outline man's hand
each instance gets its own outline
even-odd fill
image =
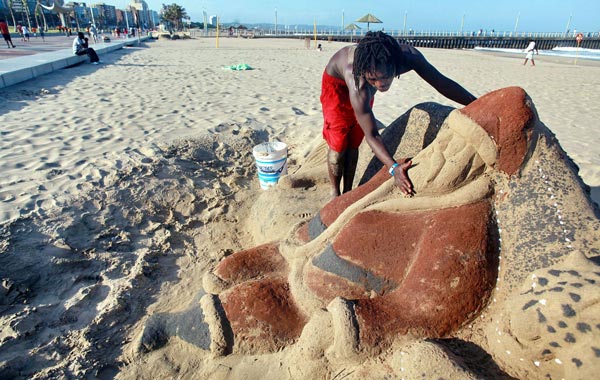
[[[412,165],[412,161],[408,159],[404,159],[394,171],[394,179],[396,186],[398,186],[404,194],[409,196],[414,194],[413,186],[408,176],[407,171]]]

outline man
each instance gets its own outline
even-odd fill
[[[96,24],[91,24],[89,31],[90,35],[94,42],[95,45],[98,41],[97,34],[98,36],[98,31],[95,25]]]
[[[358,45],[347,46],[336,52],[327,65],[323,74],[321,100],[324,116],[323,136],[329,146],[327,159],[328,173],[332,188],[330,194],[334,197],[341,195],[341,182],[343,177],[343,193],[350,191],[353,183],[358,157],[358,148],[364,137],[377,158],[387,167],[397,186],[407,195],[413,194],[413,187],[406,173],[412,161],[397,163],[384,146],[378,131],[372,108],[374,95],[378,91],[384,92],[389,90],[394,78],[412,70],[444,96],[460,104],[467,105],[476,98],[457,83],[446,77],[431,65],[419,51],[410,45],[400,44],[392,37],[382,32],[368,32]]]
[[[30,41],[30,37],[29,30],[26,25],[22,26],[22,30],[23,42],[28,42]]]
[[[528,45],[526,49],[525,48],[526,53],[526,57],[524,61],[523,65],[526,65],[527,62],[530,58],[532,66],[535,66],[535,64],[533,56],[534,52],[537,54],[539,54],[538,50],[536,46],[535,41],[531,40],[530,40]]]
[[[73,42],[73,53],[77,55],[82,55],[87,54],[92,64],[97,64],[100,62],[97,54],[94,49],[88,46],[88,39],[85,37],[83,32],[78,32],[77,36]]]
[[[10,48],[10,47],[15,48],[15,46],[12,41],[8,26],[4,19],[0,19],[0,31],[6,43],[7,43],[7,47]]]

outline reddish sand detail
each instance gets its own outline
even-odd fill
[[[222,260],[214,270],[215,274],[233,286],[219,295],[222,304],[234,334],[234,350],[257,352],[266,352],[276,350],[294,342],[299,336],[307,320],[296,304],[291,295],[287,281],[287,277],[289,270],[287,263],[280,253],[277,245],[270,243],[250,249],[238,252]]]
[[[368,298],[370,294],[361,283],[356,283],[328,272],[322,270],[310,264],[306,272],[306,284],[312,292],[327,303],[338,296],[347,299]]]
[[[488,93],[460,110],[460,112],[469,117],[486,130],[496,143],[498,152],[498,160],[497,169],[501,170],[510,175],[515,174],[523,162],[527,149],[528,134],[532,127],[536,117],[527,99],[527,95],[521,87],[508,87]]]
[[[308,226],[309,228],[309,222],[307,222],[303,224],[296,230],[295,235],[295,237],[300,241],[304,243],[308,243],[311,239],[309,233]]]
[[[215,268],[214,273],[222,279],[233,284],[248,280],[261,278],[270,273],[280,273],[286,271],[288,267],[285,259],[281,256],[278,246],[272,243],[268,243],[263,245],[239,252],[225,258]]]
[[[403,278],[402,285],[381,297],[357,300],[355,308],[359,325],[361,343],[368,346],[377,345],[398,334],[411,334],[422,337],[445,337],[455,331],[479,312],[485,306],[493,288],[497,274],[498,256],[496,238],[488,232],[495,228],[491,221],[491,205],[485,200],[477,203],[443,210],[425,212],[421,215],[409,214],[379,216],[376,223],[368,225],[362,223],[350,224],[344,233],[352,236],[367,235],[374,230],[384,229],[388,226],[401,226],[411,223],[421,227],[417,237],[404,236],[412,241],[418,241],[412,250],[407,244],[400,245],[400,249],[393,251],[394,244],[402,241],[402,228],[395,228],[395,232],[401,236],[382,249],[373,250],[371,243],[360,243],[355,241],[340,247],[352,261],[360,261],[372,268],[378,268],[381,273],[398,281]],[[399,258],[401,265],[393,266],[377,265],[378,262],[389,262]],[[413,229],[405,234],[413,233]]]
[[[230,289],[220,296],[222,304],[234,334],[234,351],[257,352],[271,352],[293,343],[300,335],[302,330],[308,319],[300,310],[291,296],[288,283],[285,278],[271,278],[246,282]]]
[[[337,296],[356,300],[356,310],[362,344],[366,346],[381,345],[386,340],[397,335],[410,333],[422,337],[443,337],[455,331],[484,307],[492,291],[497,274],[497,246],[488,232],[493,228],[490,201],[484,200],[477,203],[439,210],[396,214],[377,211],[365,212],[354,217],[338,234],[333,244],[335,252],[342,258],[383,278],[398,284],[397,288],[386,291],[374,298],[363,289],[361,296],[360,283],[351,283],[313,266],[309,271],[308,287],[327,303]],[[344,281],[350,285],[343,289]]]

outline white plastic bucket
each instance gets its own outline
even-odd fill
[[[258,171],[258,175],[261,188],[266,190],[276,185],[281,175],[287,174],[287,145],[282,142],[266,142],[258,145],[253,148],[253,154]]]

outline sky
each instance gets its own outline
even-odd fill
[[[336,26],[348,25],[369,12],[382,20],[384,24],[371,24],[370,30],[393,30],[412,29],[416,31],[459,31],[462,27],[464,31],[488,30],[509,31],[530,32],[564,32],[568,26],[571,31],[600,32],[600,0],[498,0],[494,1],[482,0],[477,1],[471,0],[344,0],[244,0],[145,0],[151,9],[158,11],[162,8],[162,4],[178,4],[184,8],[193,21],[202,21],[203,10],[209,15],[218,15],[222,23],[274,23],[276,13],[278,26],[301,24],[312,24]],[[105,0],[121,8],[129,0]],[[366,24],[357,23],[365,30]]]

